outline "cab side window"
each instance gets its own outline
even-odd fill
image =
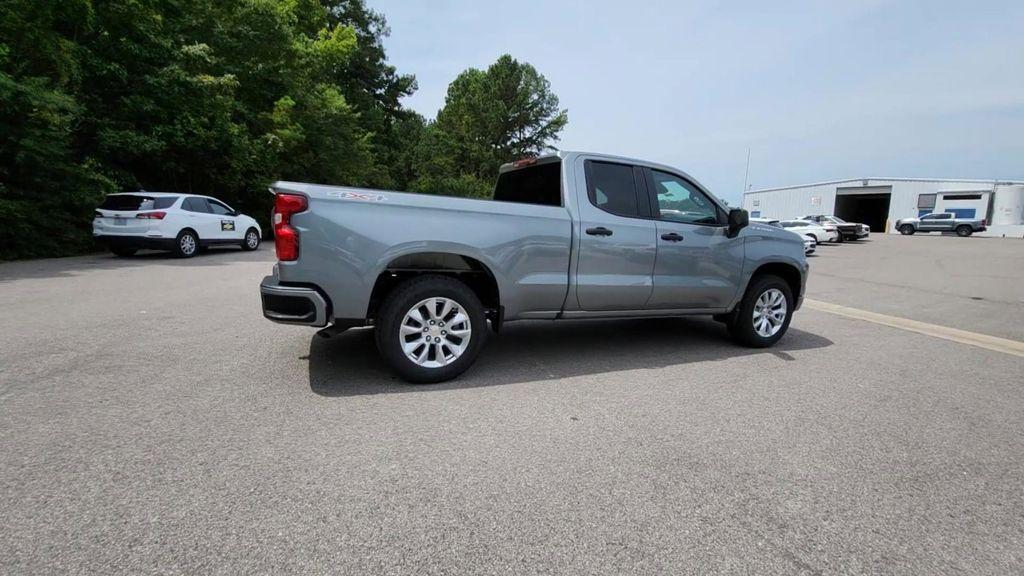
[[[658,217],[663,220],[693,224],[716,225],[720,223],[719,209],[708,197],[691,183],[675,175],[651,169],[652,183],[657,200]]]
[[[588,193],[591,203],[602,210],[616,215],[630,217],[641,217],[640,204],[638,198],[638,185],[635,178],[635,172],[632,166],[621,164],[593,161],[588,161],[586,166]]]

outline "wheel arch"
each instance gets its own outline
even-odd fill
[[[802,276],[799,270],[795,265],[784,262],[767,262],[758,266],[751,275],[750,279],[747,283],[747,288],[760,277],[767,275],[774,275],[783,279],[790,288],[795,302],[799,302],[802,295],[803,285]]]
[[[394,256],[384,263],[376,276],[371,292],[366,314],[367,319],[374,318],[388,295],[400,284],[412,278],[429,274],[449,276],[459,280],[464,283],[477,295],[491,319],[500,322],[501,316],[501,291],[498,279],[490,266],[481,259],[461,252],[438,249],[413,251]]]

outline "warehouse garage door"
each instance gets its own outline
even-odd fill
[[[872,232],[886,232],[885,226],[888,217],[891,195],[891,187],[887,186],[881,187],[859,187],[837,188],[835,208],[835,215],[847,221],[863,223],[869,226]]]

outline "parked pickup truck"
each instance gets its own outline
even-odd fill
[[[895,228],[903,235],[911,235],[917,232],[955,232],[958,236],[965,237],[969,236],[975,232],[981,232],[987,229],[985,221],[980,219],[971,219],[957,218],[953,213],[932,213],[923,215],[919,218],[905,218],[897,220]]]
[[[746,210],[728,208],[692,178],[677,169],[649,162],[596,154],[563,152],[501,166],[492,201],[288,182],[275,182],[274,230],[278,262],[260,286],[264,316],[277,322],[327,328],[326,334],[354,326],[374,326],[378,352],[402,378],[416,382],[437,382],[455,377],[472,365],[491,329],[497,332],[505,322],[526,319],[571,319],[714,315],[740,343],[754,347],[770,346],[781,338],[802,301],[808,269],[802,240],[791,232],[764,225],[749,225]]]

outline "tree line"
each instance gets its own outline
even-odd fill
[[[532,66],[505,54],[485,70],[468,68],[450,83],[444,105],[432,121],[403,106],[401,100],[418,89],[414,75],[398,72],[387,60],[382,41],[389,33],[384,16],[368,8],[363,0],[4,0],[0,5],[0,220],[0,259],[63,255],[92,250],[91,213],[106,193],[136,190],[191,192],[215,196],[265,222],[272,200],[265,187],[280,179],[479,197],[489,196],[499,164],[552,147],[568,120],[547,80]]]

